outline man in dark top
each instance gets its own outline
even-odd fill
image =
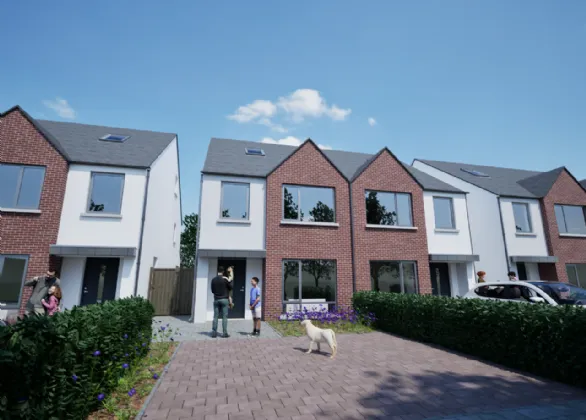
[[[227,320],[229,305],[229,293],[232,288],[232,284],[224,275],[224,268],[219,266],[217,276],[212,279],[211,284],[211,291],[214,296],[214,301],[213,306],[214,310],[214,314],[212,330],[212,336],[213,338],[217,337],[218,318],[219,318],[221,312],[223,333],[222,337],[227,338],[229,337],[227,329]]]
[[[41,302],[41,300],[46,298],[48,294],[48,290],[54,285],[60,286],[60,280],[57,278],[54,270],[48,270],[45,275],[36,277],[29,281],[25,282],[24,286],[33,287],[32,293],[26,305],[26,311],[28,315],[36,314],[43,315],[45,314],[45,310]]]

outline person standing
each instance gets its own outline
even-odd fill
[[[26,306],[26,311],[27,315],[32,315],[34,314],[45,315],[45,309],[41,301],[48,296],[49,289],[54,285],[60,286],[60,280],[57,278],[54,270],[48,270],[44,276],[34,277],[31,281],[25,282],[24,286],[34,288]]]
[[[260,280],[256,277],[253,277],[251,280],[252,287],[250,293],[250,309],[252,313],[253,323],[253,329],[252,336],[260,336],[261,318],[261,292],[258,286]]]
[[[62,294],[60,287],[56,285],[54,285],[49,288],[48,293],[48,299],[42,299],[41,302],[47,312],[47,316],[52,316],[58,311],[60,300],[61,302]]]
[[[486,273],[484,271],[480,271],[478,272],[477,273],[478,278],[477,282],[480,283],[485,283],[485,279]]]
[[[508,274],[509,281],[518,281],[517,278],[516,273],[513,271],[509,271]]]
[[[224,268],[219,266],[217,276],[212,279],[211,284],[211,291],[214,296],[214,304],[213,302],[214,314],[212,328],[212,338],[217,338],[218,319],[221,314],[222,320],[223,338],[228,338],[229,336],[227,329],[227,319],[230,302],[229,301],[229,294],[232,287],[232,282],[227,279],[224,275]]]

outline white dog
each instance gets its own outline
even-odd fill
[[[331,359],[332,359],[336,356],[337,350],[337,343],[334,331],[330,329],[321,329],[313,325],[310,320],[302,320],[301,325],[305,327],[307,335],[310,340],[309,348],[306,353],[308,354],[312,352],[312,347],[314,342],[317,343],[317,348],[320,352],[320,343],[325,342],[329,345],[332,351]]]

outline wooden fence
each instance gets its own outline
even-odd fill
[[[163,268],[151,268],[148,298],[155,308],[155,315],[191,315],[194,280],[194,268],[181,268],[180,267],[167,269]]]

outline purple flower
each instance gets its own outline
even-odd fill
[[[147,343],[142,343],[142,346],[145,347],[146,347]]]
[[[128,357],[130,355],[127,353],[126,352],[125,357]]]
[[[101,352],[98,350],[96,350],[93,354],[93,356],[98,357],[96,356],[100,356]]]
[[[123,369],[128,369],[129,367],[130,366],[126,363],[125,363],[122,365]]]
[[[72,376],[72,380],[75,382],[77,382],[78,378],[75,374],[73,375]]]
[[[165,331],[166,327],[165,326],[161,326],[160,329],[161,331]]]
[[[157,380],[159,377],[160,376],[156,373],[154,373],[153,378],[153,379]]]
[[[20,403],[26,402],[28,399],[28,397],[21,397],[16,400]]]
[[[128,338],[128,334],[124,334],[123,338],[126,339]]]
[[[97,396],[98,401],[103,401],[105,397],[105,394],[101,393]]]
[[[132,388],[132,389],[128,391],[128,395],[131,397],[135,395],[136,393],[136,392],[135,388]]]

